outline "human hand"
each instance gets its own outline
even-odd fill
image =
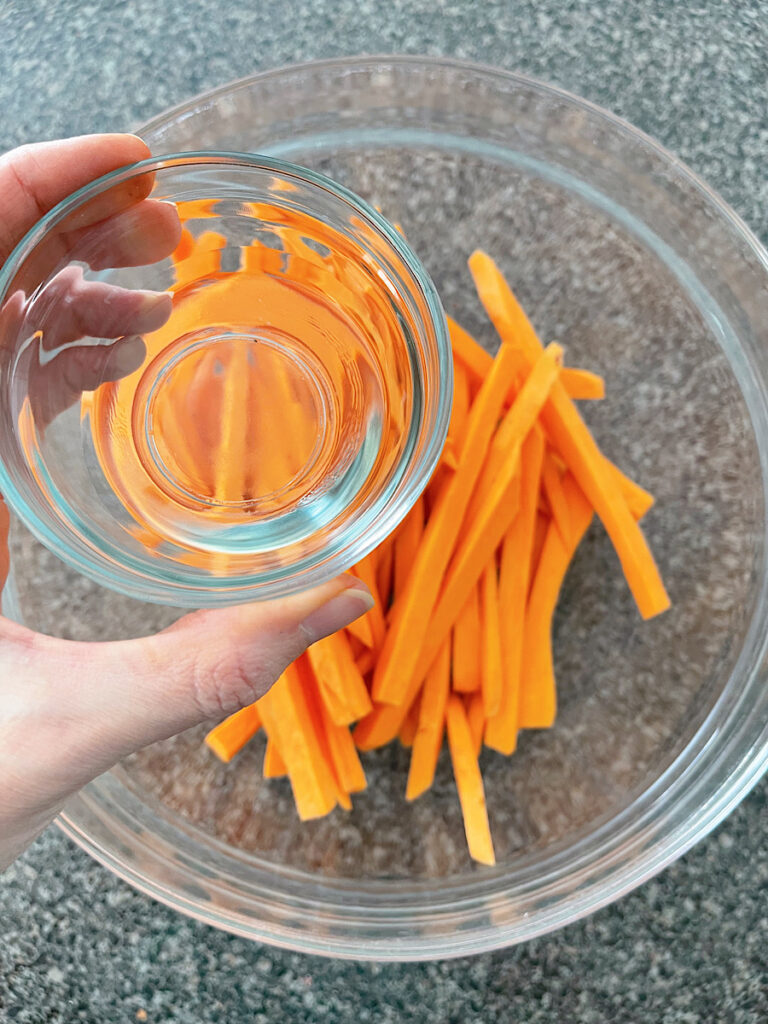
[[[128,753],[204,721],[220,719],[262,696],[286,666],[313,642],[343,627],[373,606],[369,592],[356,578],[344,575],[324,585],[286,599],[188,615],[158,635],[137,640],[89,644],[60,640],[38,634],[0,617],[0,871],[57,815],[67,797]],[[48,422],[97,382],[131,373],[145,353],[139,335],[162,324],[170,313],[169,297],[84,283],[68,270],[52,282],[72,297],[73,317],[50,319],[51,302],[26,303],[23,314],[34,329],[46,315],[46,344],[55,350],[87,333],[116,339],[113,345],[89,350],[67,348],[38,362],[37,400]],[[107,134],[24,147],[0,158],[0,266],[26,231],[54,204],[95,177],[151,155],[143,142],[134,136]],[[123,217],[121,238],[135,237],[139,263],[148,261],[148,246],[161,258],[173,249],[178,234],[168,207],[147,198],[148,190],[126,196],[121,209],[91,210],[91,224],[105,222],[105,266],[132,259],[129,246],[123,254],[109,249],[109,224]],[[0,496],[0,591],[7,571],[7,512]],[[22,315],[13,295],[0,317]],[[23,281],[17,293],[23,301]]]

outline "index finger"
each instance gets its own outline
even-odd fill
[[[136,136],[125,134],[105,134],[84,136],[23,146],[0,156],[0,265],[4,262],[17,243],[35,223],[59,202],[78,189],[104,174],[149,157],[151,153],[145,143]],[[117,210],[120,205],[114,187],[106,195],[107,209],[95,199],[86,205],[76,223],[67,224],[69,229],[95,223]],[[123,205],[132,205],[148,195],[152,187],[152,175],[130,178],[125,184],[126,193]]]

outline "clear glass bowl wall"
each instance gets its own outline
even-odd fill
[[[403,798],[408,753],[395,745],[364,759],[370,785],[351,812],[301,826],[287,784],[261,781],[262,740],[258,739],[230,766],[219,765],[201,745],[202,729],[141,752],[87,788],[69,807],[62,826],[94,855],[138,887],[177,908],[233,932],[305,951],[355,957],[411,959],[465,954],[509,944],[563,925],[626,892],[679,855],[726,814],[764,771],[767,750],[765,506],[768,285],[766,253],[731,211],[684,167],[637,131],[584,102],[519,76],[443,61],[364,59],[307,65],[261,75],[194,100],[147,125],[142,133],[156,153],[207,148],[252,150],[305,164],[342,182],[399,222],[436,284],[446,310],[492,349],[496,342],[473,293],[465,258],[478,245],[496,256],[543,337],[564,344],[568,362],[605,374],[609,396],[585,412],[608,455],[658,496],[646,528],[674,602],[673,611],[650,623],[640,621],[602,528],[592,527],[567,578],[554,629],[560,708],[553,730],[523,735],[511,760],[486,752],[482,763],[499,863],[495,869],[476,869],[467,858],[460,812],[447,758],[442,758],[433,792],[409,806]],[[51,556],[17,533],[15,555],[22,613],[29,624],[76,637],[134,636],[165,624],[173,613],[107,593],[62,568]]]
[[[195,608],[284,596],[331,579],[365,556],[406,514],[432,474],[447,432],[452,392],[452,366],[446,322],[435,289],[399,232],[357,197],[310,170],[260,155],[208,152],[154,158],[113,172],[75,193],[39,222],[0,270],[0,306],[6,311],[0,338],[0,490],[33,533],[73,567],[130,597]],[[93,354],[126,350],[115,338],[134,333],[137,288],[157,294],[174,290],[173,312],[144,332],[144,356],[116,381],[110,358]],[[132,217],[143,217],[139,245],[119,215],[102,217],[151,187],[152,198],[133,207]],[[227,483],[227,461],[238,443],[248,452],[263,445],[261,473],[241,457],[235,478]],[[333,259],[306,284],[307,257],[318,245]],[[75,348],[62,355],[69,321],[97,334],[75,339]],[[213,244],[217,274],[201,270],[199,247]],[[89,318],[72,305],[103,288]],[[195,382],[209,416],[194,407]],[[88,392],[81,402],[70,381]],[[177,250],[182,218],[187,236]],[[263,271],[250,276],[254,259]]]

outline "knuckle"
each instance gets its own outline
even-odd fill
[[[202,720],[220,719],[257,700],[264,695],[289,664],[306,649],[307,639],[298,628],[258,628],[254,631],[236,621],[223,622],[219,613],[202,611],[189,614],[164,632],[160,648],[165,665],[171,668],[174,690],[183,692],[194,706],[197,717]]]
[[[208,718],[231,714],[243,707],[256,701],[264,694],[298,652],[293,652],[293,645],[283,645],[262,649],[258,646],[233,644],[230,649],[225,646],[215,652],[199,652],[193,656],[192,678],[194,699],[201,713]]]
[[[257,699],[256,668],[250,661],[239,656],[226,655],[211,666],[207,686],[203,680],[201,684],[209,690],[209,695],[217,712],[230,714]]]

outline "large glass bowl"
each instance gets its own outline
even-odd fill
[[[433,791],[410,806],[404,798],[408,753],[396,745],[364,758],[370,785],[353,810],[302,826],[296,818],[287,784],[261,781],[261,740],[257,739],[229,766],[218,765],[201,743],[202,729],[143,751],[82,791],[60,822],[69,835],[120,876],[171,906],[232,932],[299,950],[348,957],[411,959],[461,955],[508,945],[557,928],[624,894],[679,856],[724,817],[760,777],[768,754],[766,547],[768,273],[766,254],[738,218],[678,161],[630,126],[583,101],[520,76],[446,61],[371,58],[306,65],[255,76],[194,100],[146,125],[141,133],[156,153],[190,149],[251,150],[307,165],[348,186],[400,224],[437,286],[446,310],[491,347],[496,343],[476,299],[464,261],[477,245],[496,256],[543,337],[564,344],[568,362],[604,373],[609,396],[584,412],[608,455],[658,496],[645,525],[673,600],[673,610],[653,622],[641,622],[602,528],[592,527],[569,574],[556,619],[554,644],[561,707],[553,730],[524,734],[512,759],[484,752],[482,764],[499,863],[489,870],[469,861],[450,766],[443,754]],[[167,623],[170,612],[110,594],[64,570],[25,537],[17,537],[15,557],[22,612],[29,624],[79,637],[130,636]]]

